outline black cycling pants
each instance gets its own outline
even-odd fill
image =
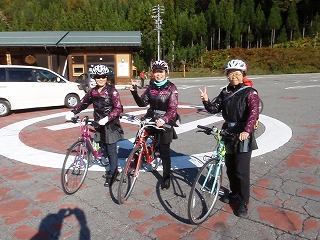
[[[166,144],[164,144],[160,142],[159,147],[160,152],[160,156],[162,160],[163,170],[163,178],[166,179],[170,177],[171,164],[170,149],[170,143]]]
[[[229,179],[231,192],[238,195],[240,199],[240,204],[247,204],[249,203],[250,193],[250,163],[252,151],[248,152],[247,152],[235,154],[226,154],[225,159],[226,167],[226,171]]]
[[[107,157],[108,157],[110,165],[110,170],[109,170],[111,174],[114,174],[117,169],[118,165],[118,158],[117,147],[117,143],[113,143],[111,144],[104,144],[103,148],[104,150],[104,156]]]

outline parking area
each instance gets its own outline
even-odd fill
[[[0,119],[0,218],[2,239],[159,239],[250,239],[320,239],[320,160],[319,151],[320,141],[319,108],[316,101],[320,85],[320,74],[307,74],[305,75],[253,76],[254,83],[264,103],[264,111],[261,117],[261,125],[258,130],[259,148],[252,159],[251,170],[251,195],[248,218],[238,218],[234,213],[235,206],[218,201],[209,219],[201,225],[190,225],[187,214],[187,202],[192,183],[197,171],[197,164],[203,155],[211,151],[214,144],[211,138],[196,133],[196,125],[200,123],[221,125],[221,118],[213,116],[201,110],[198,87],[207,86],[210,97],[214,97],[226,83],[225,78],[185,79],[174,79],[179,91],[179,113],[182,117],[182,125],[177,130],[179,138],[172,143],[173,169],[172,187],[166,191],[160,190],[161,172],[141,172],[132,194],[125,204],[119,205],[116,198],[117,182],[110,188],[104,188],[103,168],[89,172],[84,184],[80,190],[73,195],[65,195],[61,188],[60,174],[64,153],[79,134],[78,127],[65,127],[64,122],[64,113],[70,110],[62,107],[19,111]],[[119,143],[120,165],[130,151],[130,141],[135,135],[138,126],[123,123],[126,141]],[[136,107],[129,91],[120,89],[120,96],[126,112],[134,112],[142,110]],[[228,182],[225,173],[222,185],[228,189]],[[89,116],[92,110],[80,114]]]

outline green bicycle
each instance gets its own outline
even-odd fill
[[[222,180],[222,168],[225,163],[225,155],[226,153],[224,139],[227,138],[234,138],[234,134],[230,133],[225,130],[219,130],[215,127],[210,128],[208,127],[198,125],[197,128],[202,129],[197,132],[202,132],[208,135],[213,135],[217,140],[217,145],[216,150],[211,157],[205,156],[204,158],[205,162],[199,171],[194,181],[189,195],[188,204],[188,217],[191,223],[195,224],[199,224],[205,221],[210,215],[218,197]]]

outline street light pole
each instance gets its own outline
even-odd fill
[[[153,7],[152,10],[152,11],[154,15],[151,17],[155,19],[156,28],[153,30],[157,31],[158,35],[158,60],[160,60],[160,32],[162,29],[161,27],[162,23],[161,14],[165,13],[164,12],[164,7],[159,5]]]

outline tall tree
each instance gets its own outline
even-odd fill
[[[234,0],[221,0],[221,1],[219,4],[221,8],[220,8],[222,11],[222,27],[225,32],[225,45],[228,50],[231,46],[230,45],[231,32],[233,24],[234,10]]]
[[[167,62],[171,63],[171,67],[173,68],[174,64],[174,45],[175,45],[177,41],[176,37],[177,29],[177,23],[175,15],[173,1],[164,1],[166,2],[163,16],[163,27],[164,25],[162,32],[164,44],[165,47],[166,45],[165,51],[165,55],[168,55],[167,59],[170,60]],[[169,26],[171,27],[166,27]]]
[[[297,12],[296,3],[294,2],[292,2],[289,7],[288,11],[288,15],[287,19],[286,24],[287,27],[290,32],[290,41],[294,40],[293,39],[293,34],[294,32],[298,32],[299,30],[298,16]]]
[[[256,15],[254,19],[254,31],[256,38],[257,43],[256,44],[258,48],[261,48],[263,44],[262,43],[262,37],[265,29],[266,21],[264,13],[262,10],[262,7],[260,3],[259,3],[256,9]]]
[[[242,12],[243,16],[243,20],[246,25],[247,29],[247,48],[251,48],[251,43],[253,39],[251,39],[252,34],[251,33],[251,26],[254,20],[255,15],[254,8],[254,1],[252,0],[244,0],[241,5]]]
[[[208,31],[208,32],[210,36],[210,50],[213,50],[215,45],[215,38],[216,30],[220,24],[219,23],[221,22],[220,15],[217,8],[216,0],[211,0],[209,4],[208,8],[205,15],[207,21]]]
[[[276,30],[278,30],[281,26],[282,21],[280,13],[280,10],[276,3],[272,5],[274,6],[272,6],[268,20],[268,26],[271,31],[270,43],[271,47],[274,45],[276,36]]]

